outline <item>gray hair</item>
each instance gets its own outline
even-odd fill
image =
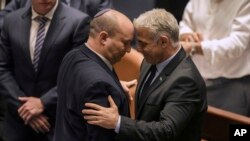
[[[156,8],[157,9],[153,9],[142,14],[137,18],[133,21],[135,28],[139,28],[141,27],[148,28],[150,31],[152,35],[151,35],[153,39],[157,39],[162,35],[168,35],[171,40],[175,43],[179,41],[179,27],[177,22],[175,18],[172,14],[168,12],[164,9],[160,9]]]

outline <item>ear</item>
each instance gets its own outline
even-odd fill
[[[99,34],[99,41],[101,45],[105,45],[107,41],[107,40],[109,37],[108,33],[105,31],[101,31]]]
[[[170,41],[170,40],[168,36],[163,35],[161,36],[160,37],[158,42],[161,47],[166,48],[168,45],[169,47]]]

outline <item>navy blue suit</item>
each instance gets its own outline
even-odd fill
[[[82,115],[81,110],[85,108],[84,103],[88,102],[92,102],[107,107],[109,106],[108,95],[111,95],[118,107],[119,113],[125,116],[129,116],[129,111],[128,102],[120,83],[117,77],[97,55],[84,45],[79,49],[74,50],[66,55],[61,66],[58,77],[58,104],[55,135],[54,141],[116,141],[116,133],[112,130],[105,129],[100,127],[87,124]]]
[[[6,123],[7,125],[5,129],[7,134],[12,134],[9,136],[15,138],[18,140],[35,140],[37,141],[42,138],[38,133],[39,137],[28,137],[35,132],[28,126],[24,126],[22,119],[18,115],[17,110],[22,104],[17,98],[21,96],[32,96],[40,98],[45,107],[45,112],[43,113],[49,117],[49,121],[53,129],[55,120],[57,99],[56,84],[57,86],[57,76],[60,64],[65,54],[73,48],[77,47],[86,41],[89,31],[89,25],[90,17],[85,14],[67,6],[65,4],[59,3],[52,19],[48,30],[46,36],[40,57],[38,69],[35,73],[30,56],[29,45],[31,21],[31,7],[22,8],[9,14],[5,17],[2,33],[1,31],[0,52],[0,94],[4,96],[7,103],[8,111],[6,119]],[[17,130],[13,135],[14,129]]]

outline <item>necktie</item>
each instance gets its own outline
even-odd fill
[[[141,91],[139,97],[141,97],[143,93],[144,94],[146,92],[150,85],[152,81],[155,76],[157,68],[156,69],[156,65],[152,65],[148,74],[148,76],[145,83],[144,84],[142,88],[141,86]]]
[[[45,37],[45,25],[48,20],[49,19],[45,17],[41,17],[39,16],[34,19],[39,23],[38,33],[37,31],[37,36],[35,46],[35,48],[33,62],[33,66],[35,71],[37,71],[40,57],[42,46],[43,48],[43,45]]]

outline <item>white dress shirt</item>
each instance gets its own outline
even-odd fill
[[[29,50],[30,48],[30,53],[31,59],[33,62],[35,47],[36,41],[38,29],[39,29],[39,22],[34,19],[38,16],[44,16],[48,18],[49,19],[46,23],[45,28],[45,37],[46,39],[46,35],[51,22],[53,16],[56,9],[58,5],[58,0],[57,1],[54,7],[45,15],[40,15],[36,12],[34,10],[32,6],[32,10],[31,24],[30,33],[30,38],[29,43],[30,47]]]
[[[212,79],[220,77],[231,78],[239,78],[243,76],[250,75],[250,0],[190,0],[185,9],[182,21],[180,23],[180,34],[193,32],[197,32],[203,34],[203,41],[201,42],[202,48],[204,55],[194,55],[193,59],[199,70],[204,78],[208,79]]]

